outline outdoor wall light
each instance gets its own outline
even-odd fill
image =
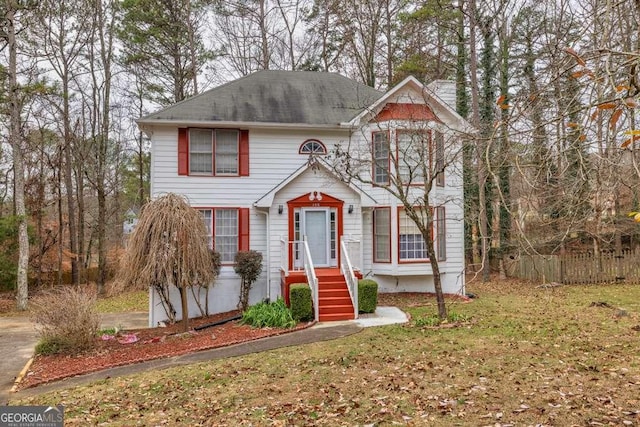
[[[348,206],[348,214],[352,214],[354,209],[354,207],[352,204]]]
[[[283,214],[283,205],[279,205],[278,208],[278,214],[281,214],[279,215]]]

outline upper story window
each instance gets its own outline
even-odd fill
[[[249,146],[248,131],[244,130],[228,129],[180,128],[178,134],[178,175],[212,176],[249,176]]]
[[[424,130],[413,131],[405,130],[399,130],[396,132],[397,146],[396,169],[401,182],[407,184],[419,184],[424,183],[424,176],[430,174],[431,160],[430,133]]]
[[[372,176],[374,184],[385,185],[389,184],[390,149],[389,136],[388,131],[378,131],[372,133],[372,149],[373,165]]]
[[[190,147],[189,154],[190,174],[221,175],[238,175],[239,145],[239,131],[235,130],[219,129],[215,130],[203,129],[189,129],[189,136]]]
[[[310,139],[304,142],[303,142],[299,149],[299,154],[305,154],[309,155],[311,154],[324,155],[328,154],[326,148],[322,142],[314,139]]]

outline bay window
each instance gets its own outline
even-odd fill
[[[428,259],[425,240],[423,236],[414,221],[408,217],[404,209],[398,209],[398,245],[399,261],[423,261]]]
[[[391,262],[391,209],[387,207],[385,208],[376,208],[373,212],[373,228],[374,262]]]
[[[390,153],[389,136],[388,131],[379,131],[377,132],[373,132],[372,137],[372,147],[373,165],[372,176],[374,184],[385,185],[389,185],[389,179]]]

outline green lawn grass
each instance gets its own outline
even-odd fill
[[[638,425],[640,421],[640,331],[640,286],[631,285],[570,286],[546,289],[513,281],[470,285],[468,289],[480,297],[469,303],[449,302],[448,309],[472,320],[456,327],[420,328],[412,324],[372,328],[343,339],[113,379],[87,386],[11,402],[15,404],[65,404],[66,425],[106,424],[111,425],[348,425],[427,425],[431,426],[534,425]],[[428,298],[392,299],[415,319],[436,313],[435,300]]]
[[[97,301],[97,311],[101,313],[136,312],[144,312],[148,311],[148,306],[149,302],[148,291],[136,291],[132,292],[125,292],[115,296],[105,297],[99,297]],[[0,317],[28,316],[30,311],[17,311],[14,296],[6,294],[0,301]]]
[[[137,312],[144,312],[148,311],[149,305],[149,292],[145,290],[145,291],[126,292],[119,295],[102,298],[101,296],[97,302],[97,310],[101,313]]]

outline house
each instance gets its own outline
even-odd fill
[[[358,316],[350,300],[356,276],[376,279],[381,292],[434,291],[431,266],[418,227],[407,217],[400,201],[385,188],[397,176],[411,181],[405,189],[420,195],[421,182],[434,164],[441,169],[429,194],[435,218],[434,234],[444,293],[464,293],[463,200],[460,132],[468,131],[468,125],[451,107],[455,99],[455,84],[441,80],[426,86],[410,76],[385,94],[335,73],[293,71],[261,71],[231,82],[137,120],[140,127],[151,139],[151,197],[172,192],[185,195],[192,206],[201,211],[211,245],[222,255],[223,268],[210,292],[209,305],[211,313],[234,310],[238,302],[239,280],[232,267],[236,251],[252,249],[263,253],[264,266],[262,275],[251,290],[250,303],[287,296],[288,285],[299,281],[313,284],[316,315],[321,321]],[[357,170],[348,180],[338,169],[336,159],[329,155],[339,146]],[[150,299],[150,325],[164,319],[164,313],[153,293]],[[399,151],[411,145],[413,132],[421,137],[426,151]],[[194,304],[189,316],[200,314]]]
[[[138,222],[138,210],[133,208],[129,208],[124,214],[123,229],[123,235],[126,237],[132,233],[136,226]]]

